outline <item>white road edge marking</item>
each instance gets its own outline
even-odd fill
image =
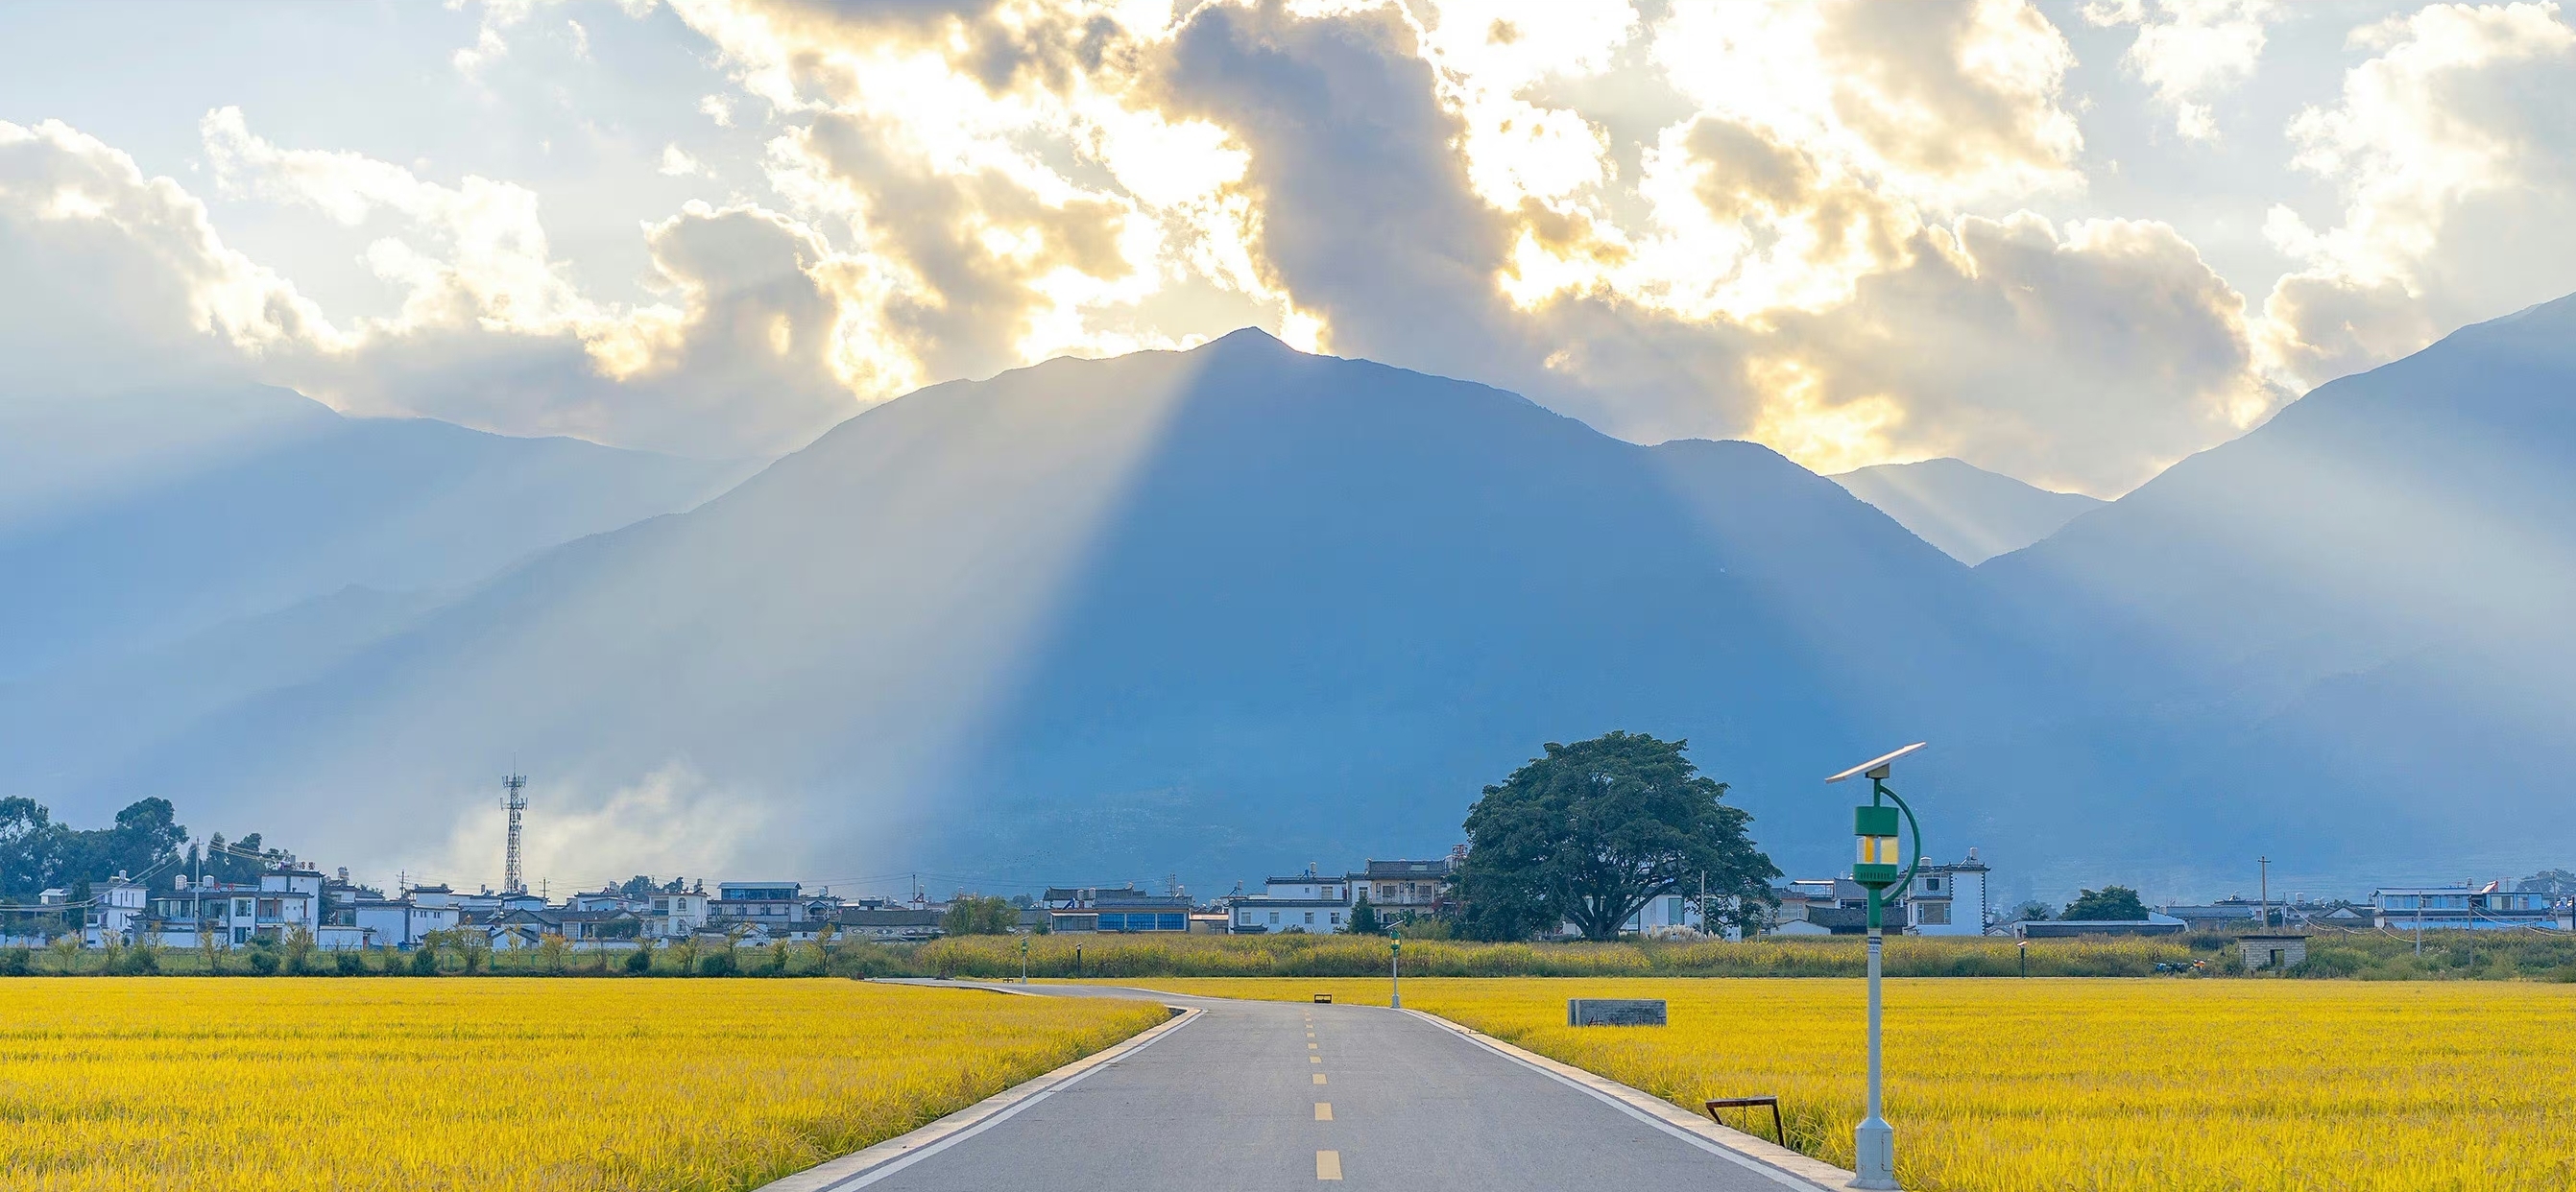
[[[1692,1146],[1759,1174],[1789,1188],[1810,1192],[1817,1188],[1845,1190],[1856,1174],[1746,1135],[1742,1144],[1730,1139],[1722,1142],[1697,1131],[1728,1129],[1711,1123],[1702,1124],[1674,1105],[1619,1083],[1527,1051],[1464,1026],[1421,1011],[1406,1009],[1397,1011],[1420,1018],[1573,1089],[1583,1092]],[[1689,1122],[1689,1128],[1664,1116],[1666,1112]],[[1791,1162],[1804,1171],[1786,1169]]]
[[[979,1134],[1100,1071],[1162,1040],[1202,1016],[1204,1011],[1193,1007],[1167,1006],[1179,1012],[1165,1022],[1113,1046],[1003,1092],[907,1134],[763,1185],[754,1192],[841,1192],[866,1187]],[[1044,1085],[1033,1092],[1019,1093],[1035,1083]]]

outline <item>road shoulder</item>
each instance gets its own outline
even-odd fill
[[[1204,1011],[1164,1002],[1172,1017],[1115,1045],[1018,1084],[904,1134],[760,1186],[754,1192],[852,1192],[965,1140],[1192,1023]],[[1021,990],[991,986],[940,982],[943,987],[1020,994]]]
[[[1855,1173],[1695,1115],[1663,1099],[1599,1075],[1526,1050],[1438,1016],[1410,1009],[1403,1011],[1497,1053],[1580,1088],[1725,1159],[1772,1177],[1786,1189],[1850,1189]]]

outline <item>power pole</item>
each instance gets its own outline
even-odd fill
[[[2261,927],[2264,932],[2269,932],[2272,927],[2269,916],[2268,897],[2268,857],[2258,857],[2259,876],[2258,881],[2258,896],[2261,919]]]
[[[513,773],[505,776],[505,805],[508,817],[504,883],[502,889],[503,894],[524,894],[525,889],[522,877],[522,815],[528,803],[523,791],[527,781],[524,775]]]

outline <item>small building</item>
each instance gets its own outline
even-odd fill
[[[2263,927],[2264,912],[2260,901],[2239,896],[2233,896],[2208,904],[2175,904],[2162,907],[2159,912],[2183,921],[2189,931],[2199,932],[2256,929]]]
[[[1106,932],[1117,933],[1187,933],[1193,905],[1187,896],[1140,895],[1113,899],[1103,896],[1086,905],[1049,910],[1049,924],[1051,932],[1066,933]]]
[[[1970,847],[1964,861],[1954,864],[1925,864],[1919,868],[1911,885],[1902,894],[1902,914],[1888,917],[1910,934],[1937,936],[1981,936],[1991,915],[1987,892],[1988,867],[1979,860],[1976,848]]]
[[[2373,892],[2374,925],[2382,930],[2453,929],[2488,930],[2524,928],[2559,929],[2558,896],[2540,891],[2503,891],[2501,882],[2490,882],[2480,888],[2467,885],[2384,887]]]
[[[138,930],[164,946],[195,947],[209,939],[218,946],[242,946],[258,939],[280,941],[298,930],[321,944],[320,906],[323,877],[309,866],[285,866],[263,874],[256,884],[203,881],[191,884],[182,876],[171,891],[152,897]]]
[[[371,944],[409,950],[419,947],[430,932],[452,930],[462,922],[462,913],[452,905],[423,905],[411,897],[387,899],[362,893],[349,908],[350,921],[354,926],[365,929]]]
[[[693,891],[666,890],[656,892],[650,896],[644,916],[646,935],[659,939],[676,939],[689,937],[705,926],[710,916],[708,895],[701,888]]]
[[[1315,864],[1311,863],[1303,874],[1266,878],[1264,897],[1276,900],[1292,900],[1350,906],[1357,900],[1357,883],[1350,874],[1321,874]]]
[[[2239,937],[2238,942],[2242,950],[2245,968],[2249,971],[2282,971],[2305,960],[2307,937],[2304,933],[2253,933]]]
[[[743,922],[766,924],[774,931],[780,924],[803,923],[808,919],[809,907],[798,882],[720,882],[717,897],[707,903],[708,926],[720,928]]]
[[[1451,885],[1464,859],[1465,846],[1460,845],[1447,857],[1428,860],[1366,860],[1361,872],[1348,877],[1382,914],[1434,915],[1447,909]]]
[[[1250,896],[1234,900],[1230,911],[1231,929],[1235,934],[1275,934],[1296,931],[1308,934],[1336,933],[1346,929],[1351,904],[1338,899],[1305,899]]]
[[[86,912],[83,934],[84,945],[92,948],[134,942],[138,923],[145,917],[148,909],[148,890],[142,885],[129,880],[125,873],[119,872],[102,884],[93,885],[91,905]]]

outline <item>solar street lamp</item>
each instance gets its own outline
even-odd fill
[[[1867,893],[1867,1090],[1865,1119],[1855,1128],[1855,1178],[1850,1186],[1859,1189],[1891,1190],[1899,1187],[1893,1175],[1893,1131],[1882,1115],[1881,974],[1883,912],[1886,889],[1910,883],[1921,856],[1920,831],[1909,808],[1885,785],[1894,761],[1925,747],[1917,742],[1827,778],[1828,785],[1866,776],[1872,783],[1873,803],[1855,808],[1856,859],[1852,877]],[[1910,857],[1901,846],[1901,829],[1910,829],[1914,841]]]
[[[1401,1009],[1400,974],[1400,958],[1401,938],[1391,940],[1391,1008]]]

